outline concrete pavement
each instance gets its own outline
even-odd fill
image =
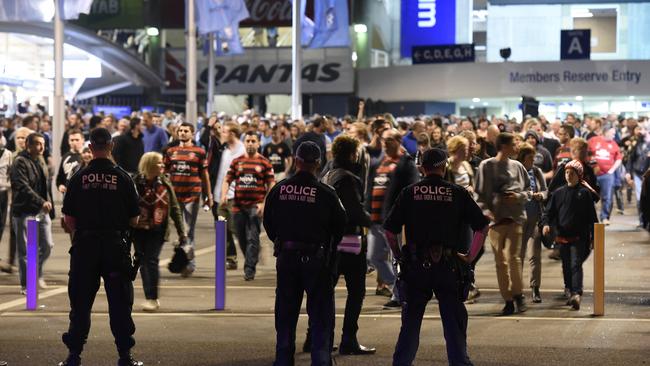
[[[470,317],[468,342],[471,358],[476,365],[650,365],[650,237],[647,233],[634,231],[635,216],[614,216],[606,232],[606,317],[591,317],[592,257],[584,264],[586,293],[581,311],[570,311],[560,298],[562,284],[560,263],[547,259],[544,251],[542,278],[543,304],[530,304],[528,312],[512,317],[498,317],[502,304],[497,285],[492,252],[488,249],[477,268],[477,279],[482,295],[477,303],[468,305]],[[197,232],[197,271],[193,277],[184,279],[161,268],[160,312],[153,314],[142,313],[139,305],[144,299],[140,278],[136,279],[134,315],[137,328],[134,354],[148,365],[270,365],[273,360],[275,337],[273,313],[275,274],[270,242],[265,237],[257,278],[251,282],[243,282],[243,269],[228,272],[227,309],[221,312],[214,311],[214,233],[210,215],[201,211]],[[26,312],[16,275],[0,275],[0,360],[8,361],[10,365],[52,365],[66,356],[66,350],[59,338],[67,328],[68,300],[66,290],[69,240],[57,226],[54,230],[55,248],[45,267],[45,278],[51,287],[40,292],[39,311]],[[376,356],[336,357],[337,365],[386,365],[390,363],[400,324],[399,311],[383,310],[381,306],[388,299],[374,295],[375,274],[367,278],[367,294],[360,322],[359,340],[364,344],[378,347]],[[95,302],[92,329],[83,357],[85,365],[114,365],[116,356],[108,322],[105,294],[101,289]],[[433,300],[428,307],[422,330],[420,347],[416,364],[446,364],[446,356],[437,306]],[[342,279],[336,293],[338,342],[346,293]],[[304,339],[306,316],[301,316],[297,336],[298,350]],[[6,230],[0,249],[3,258],[7,250],[8,234]],[[297,364],[309,364],[309,355],[297,354]],[[166,244],[161,256],[163,260],[171,257],[171,245]],[[524,277],[527,282],[529,269],[526,264]]]

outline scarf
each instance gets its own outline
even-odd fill
[[[136,228],[140,229],[149,230],[159,228],[165,223],[168,215],[169,203],[169,197],[167,189],[159,176],[152,182],[147,181],[143,175],[136,178],[136,187],[140,197],[139,202],[140,214],[138,223]]]

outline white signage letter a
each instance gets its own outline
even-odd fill
[[[419,0],[418,5],[418,27],[423,28],[430,28],[435,26],[436,22],[436,10],[435,8],[436,4],[436,0]]]
[[[579,54],[583,54],[583,52],[581,44],[578,37],[573,37],[571,40],[567,54],[571,54],[575,52],[578,52]]]

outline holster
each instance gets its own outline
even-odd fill
[[[470,264],[465,263],[461,259],[454,257],[449,256],[445,262],[447,263],[451,271],[455,273],[456,277],[457,295],[458,293],[459,300],[463,302],[467,300],[469,293],[471,285],[474,281],[474,272]]]
[[[140,259],[137,253],[132,258],[131,252],[132,240],[130,231],[124,231],[121,235],[120,245],[122,250],[122,264],[121,266],[122,274],[131,281],[134,281],[137,276],[138,271],[140,266]]]

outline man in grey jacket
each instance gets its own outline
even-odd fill
[[[477,201],[486,215],[491,221],[490,229],[488,235],[495,257],[497,277],[501,295],[506,303],[502,311],[502,315],[512,315],[515,311],[515,301],[519,312],[524,312],[527,308],[524,300],[521,261],[521,249],[523,225],[526,219],[525,204],[529,200],[530,183],[527,171],[521,163],[512,159],[516,154],[516,146],[513,135],[509,133],[500,133],[496,140],[497,156],[486,160],[480,164],[476,177],[475,190],[478,197]]]

